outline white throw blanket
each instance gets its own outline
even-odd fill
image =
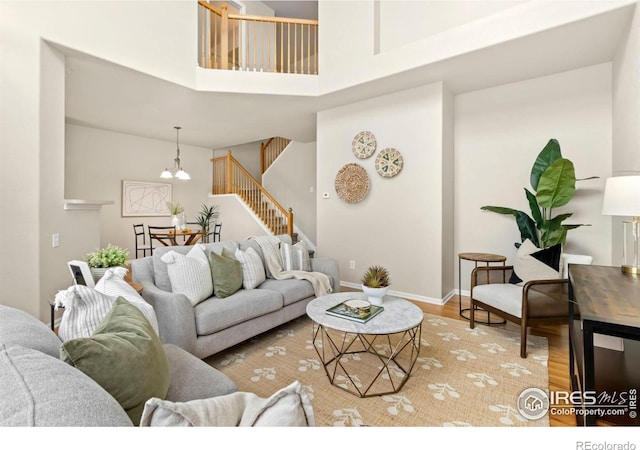
[[[332,292],[331,282],[329,278],[326,274],[319,272],[309,272],[301,270],[284,271],[282,267],[282,258],[279,249],[280,239],[274,236],[248,237],[257,241],[261,248],[266,262],[267,277],[279,280],[295,278],[309,281],[312,284],[316,297],[326,295]]]

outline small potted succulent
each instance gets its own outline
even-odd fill
[[[108,246],[87,254],[85,258],[86,261],[89,266],[95,281],[97,282],[104,274],[111,267],[125,266],[130,252],[126,249],[110,244]]]
[[[369,302],[375,305],[380,305],[389,288],[390,282],[390,276],[387,269],[378,265],[372,265],[364,272],[361,278],[362,287],[363,291],[368,297]]]

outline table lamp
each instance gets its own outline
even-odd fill
[[[637,274],[640,273],[639,247],[640,229],[640,176],[621,176],[608,178],[605,185],[602,213],[606,215],[632,217],[632,220],[627,220],[623,221],[623,265],[620,267],[623,273]],[[633,257],[632,261],[627,261],[627,240],[626,225],[631,225],[633,240]]]

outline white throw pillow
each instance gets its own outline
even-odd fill
[[[157,319],[154,308],[141,297],[138,293],[124,278],[128,270],[122,267],[117,268],[111,268],[107,270],[102,278],[98,282],[95,287],[96,290],[114,298],[120,296],[124,298],[139,309],[152,326],[156,333],[159,334],[159,329]]]
[[[65,310],[61,319],[58,331],[58,335],[63,342],[71,339],[91,337],[109,311],[111,310],[116,297],[111,296],[89,287],[82,285],[73,285],[66,290],[58,292],[55,298],[56,307],[64,306]]]
[[[167,264],[167,270],[173,293],[179,293],[185,295],[193,306],[210,297],[213,293],[213,285],[209,263],[206,255],[200,246],[195,245],[185,256],[175,251],[170,251],[161,256],[161,260]]]
[[[257,252],[250,246],[246,251],[244,251],[237,249],[234,256],[242,264],[243,280],[243,285],[244,289],[249,290],[256,288],[266,280],[266,275],[263,263]]]
[[[568,278],[569,273],[568,272],[568,264],[578,264],[591,265],[594,257],[587,255],[583,255],[563,253],[561,266],[562,270],[561,275],[562,278]]]
[[[298,380],[265,399],[249,392],[236,392],[231,394],[205,399],[194,400],[187,402],[172,402],[155,398],[149,399],[145,404],[141,419],[140,426],[202,426],[216,426],[221,427],[244,426],[265,426],[269,427],[286,426],[315,426],[315,418],[313,408],[309,398]]]
[[[298,242],[297,244],[293,245],[283,242],[280,247],[283,264],[283,270],[288,271],[297,270],[310,271],[311,267],[308,250],[302,242]]]

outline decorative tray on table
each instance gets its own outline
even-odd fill
[[[328,309],[327,308],[326,314],[354,321],[361,323],[365,323],[380,313],[385,309],[381,306],[373,305],[368,301],[359,299],[351,299],[343,302]]]

